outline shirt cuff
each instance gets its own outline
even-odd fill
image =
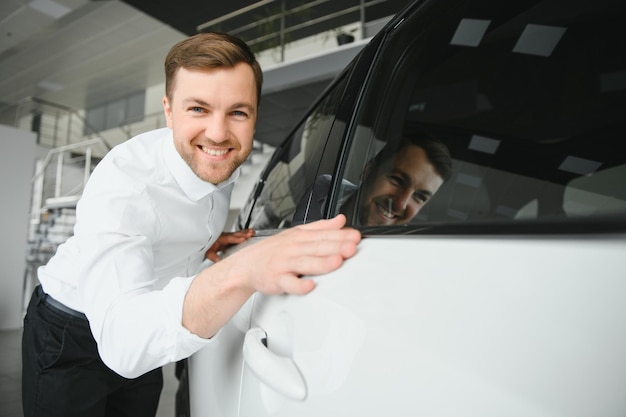
[[[204,338],[192,333],[182,325],[182,317],[184,300],[187,292],[192,282],[195,277],[186,277],[184,278],[175,278],[162,290],[167,293],[165,295],[168,311],[167,315],[176,322],[171,324],[175,327],[175,343],[172,361],[176,361],[187,358],[210,343],[213,337],[209,339]],[[217,335],[220,331],[218,330]]]

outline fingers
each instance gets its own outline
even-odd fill
[[[304,279],[291,275],[287,275],[281,280],[280,285],[281,290],[278,292],[280,293],[302,295],[307,294],[315,288],[315,282],[310,279]]]
[[[348,257],[344,257],[343,255],[336,253],[332,253],[321,256],[317,254],[313,255],[304,255],[294,259],[293,265],[290,269],[294,271],[297,271],[298,275],[320,275],[329,273],[339,268]]]
[[[213,250],[208,250],[206,253],[206,258],[215,263],[221,260],[221,258],[217,252]]]
[[[318,229],[320,223],[303,229],[292,228],[274,236],[272,241],[267,240],[267,251],[271,250],[275,254],[267,264],[269,270],[274,270],[278,277],[282,275],[296,277],[304,275],[319,275],[328,273],[335,270],[341,266],[345,260],[356,255],[361,238],[360,231],[353,229],[330,229],[324,228]],[[340,227],[345,220],[341,218],[336,218],[331,222],[323,221],[327,226]],[[260,261],[254,265],[261,265]],[[290,288],[285,292],[292,292]],[[303,284],[293,284],[298,286]]]
[[[254,229],[248,228],[250,229],[243,229],[235,232],[225,233],[225,234],[239,237],[243,237],[247,238],[252,237],[256,234]]]
[[[313,239],[326,241],[327,240],[345,240],[354,243],[358,243],[361,239],[361,234],[358,230],[351,228],[344,228],[346,221],[345,215],[339,213],[336,217],[329,219],[315,221],[307,224],[297,226],[290,230],[294,233],[298,233],[298,231],[305,231],[312,232],[309,236]],[[316,235],[317,232],[322,232],[322,235]]]
[[[333,218],[329,219],[319,220],[306,224],[297,226],[296,228],[310,230],[333,229],[340,229],[346,224],[346,218],[344,214],[339,214]]]
[[[255,235],[255,231],[252,229],[245,229],[240,231],[223,233],[219,239],[220,243],[225,246],[230,245],[241,243],[247,240]]]
[[[226,232],[222,233],[218,239],[214,243],[205,254],[206,258],[214,262],[221,260],[220,252],[226,249],[230,246],[242,243],[255,235],[255,231],[252,229],[245,229],[240,231],[234,232]]]
[[[303,245],[299,250],[303,255],[324,256],[335,254],[341,255],[344,259],[353,256],[357,250],[357,246],[361,239],[361,235],[358,230],[350,228],[340,228],[345,222],[345,218],[342,214],[332,219],[318,221],[305,225],[296,227],[287,231],[290,234],[284,236],[296,245]]]

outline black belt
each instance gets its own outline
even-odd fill
[[[38,294],[42,302],[49,307],[55,310],[83,320],[88,320],[85,314],[78,311],[72,309],[68,307],[62,303],[56,300],[49,295],[44,292],[40,284],[37,288]]]

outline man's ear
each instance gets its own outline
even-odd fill
[[[166,125],[171,129],[173,125],[172,122],[172,112],[170,103],[166,95],[162,98],[162,102],[164,113],[166,120]]]

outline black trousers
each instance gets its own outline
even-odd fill
[[[109,369],[101,360],[87,320],[65,312],[46,301],[46,297],[38,287],[34,292],[29,304],[24,322],[22,346],[22,396],[24,417],[155,417],[163,384],[162,370],[159,368],[135,379],[126,379]]]

